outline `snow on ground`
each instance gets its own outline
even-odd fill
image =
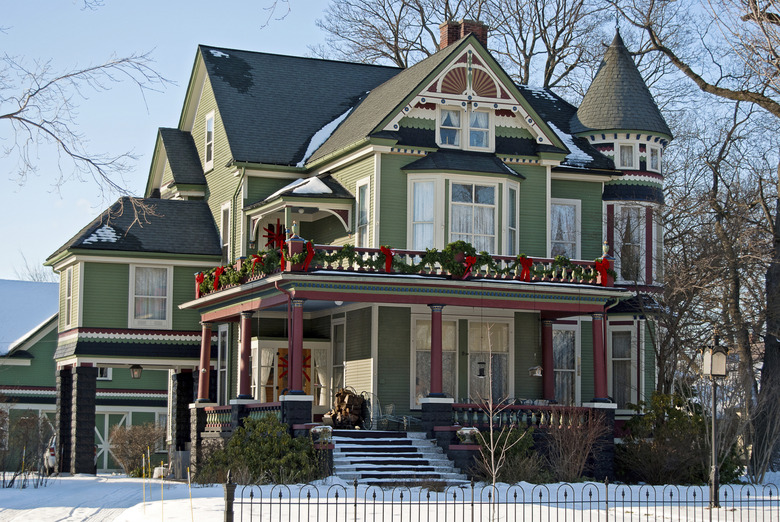
[[[38,522],[55,521],[115,521],[119,522],[158,521],[183,522],[223,520],[224,490],[221,485],[189,488],[186,483],[153,481],[108,475],[78,475],[51,479],[45,488],[0,489],[0,521]],[[256,501],[260,496],[267,502],[263,507],[256,503],[252,506],[253,520],[258,520],[262,508],[262,520],[316,520],[315,513],[319,512],[322,520],[399,520],[472,520],[485,520],[492,506],[487,500],[488,489],[476,488],[483,493],[472,508],[469,487],[450,488],[445,492],[431,493],[431,502],[418,504],[417,499],[426,500],[427,491],[419,488],[400,488],[388,490],[358,486],[357,517],[354,510],[354,490],[350,483],[331,477],[313,486],[265,486],[252,489]],[[605,484],[587,483],[564,485],[535,485],[523,483],[517,486],[499,484],[497,488],[500,500],[519,494],[518,503],[499,504],[495,520],[594,520],[605,517],[604,508],[586,504],[571,504],[562,507],[548,504],[546,499],[562,501],[565,492],[568,500],[587,498],[591,493],[594,499],[603,500]],[[708,516],[709,509],[701,504],[703,488],[631,486],[610,486],[610,502],[625,495],[625,503],[609,506],[609,518],[634,521],[701,520]],[[726,519],[777,520],[780,513],[777,496],[780,473],[770,473],[764,484],[772,491],[773,499],[771,506],[723,508],[712,519]],[[660,499],[668,496],[671,489],[675,500],[657,508],[639,505],[637,501],[651,492]],[[696,508],[678,507],[679,498],[691,498],[695,492],[700,503]],[[247,499],[250,490],[237,486],[235,520],[241,520],[239,503],[242,492]],[[754,490],[759,497],[766,495],[760,486]],[[244,520],[248,519],[250,506],[245,506]],[[457,496],[457,502],[452,502],[453,489]],[[332,501],[337,492],[339,496],[338,502]],[[522,497],[529,503],[521,504]],[[545,499],[538,502],[539,494]]]

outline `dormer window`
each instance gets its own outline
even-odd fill
[[[636,146],[633,144],[618,144],[618,153],[617,164],[619,169],[637,169],[637,161]]]
[[[490,112],[476,109],[472,105],[468,105],[465,110],[459,109],[449,109],[441,108],[438,123],[438,144],[443,147],[473,150],[483,150],[487,151],[492,149],[491,130],[491,119]],[[467,135],[467,140],[460,139],[464,131]],[[464,129],[464,122],[467,127]]]

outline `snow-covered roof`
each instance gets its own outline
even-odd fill
[[[316,177],[310,178],[300,178],[285,186],[266,198],[267,202],[275,198],[286,192],[291,191],[292,194],[305,195],[328,194],[332,194],[333,192],[323,181]]]
[[[0,355],[5,355],[13,344],[25,335],[45,322],[58,312],[59,302],[59,283],[21,281],[0,279],[0,343]]]
[[[296,167],[303,167],[312,154],[329,138],[345,118],[349,115],[352,110],[352,107],[335,119],[324,126],[315,133],[310,140],[303,158],[297,163]]]
[[[590,163],[593,159],[591,156],[583,151],[575,144],[572,136],[566,133],[561,130],[551,122],[547,122],[551,129],[556,133],[559,138],[570,151],[570,152],[566,157],[566,162],[572,166],[584,166]]]

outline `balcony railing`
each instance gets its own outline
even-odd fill
[[[240,259],[232,265],[216,267],[209,271],[196,274],[197,298],[219,290],[258,280],[279,272],[301,273],[323,271],[375,274],[392,274],[441,277],[457,280],[472,279],[512,280],[533,283],[552,283],[610,287],[614,286],[614,263],[612,258],[605,256],[594,261],[573,261],[560,255],[555,258],[533,258],[526,256],[501,256],[475,252],[471,245],[460,241],[450,244],[442,250],[432,249],[423,251],[415,250],[393,249],[384,246],[378,249],[347,246],[319,245],[294,237],[289,239],[282,250],[271,250]]]

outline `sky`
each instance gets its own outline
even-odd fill
[[[160,0],[106,1],[103,6],[93,10],[83,10],[83,0],[28,0],[24,2],[3,1],[0,22],[0,52],[24,61],[28,67],[47,62],[58,72],[102,63],[110,58],[150,51],[156,71],[173,83],[160,92],[141,92],[129,83],[113,84],[110,90],[102,92],[84,91],[88,99],[78,100],[78,131],[86,136],[88,149],[97,153],[117,155],[130,151],[137,156],[133,169],[127,176],[125,185],[134,195],[143,195],[158,127],[177,127],[198,44],[300,56],[311,56],[309,45],[325,44],[325,34],[314,24],[326,5],[325,0],[293,0],[290,11],[282,5],[270,20],[267,8],[273,0],[240,0],[218,3],[195,0]],[[55,183],[59,176],[56,147],[46,146],[37,149],[37,171],[20,184],[17,173],[18,157],[1,155],[13,137],[10,125],[0,119],[0,252],[0,278],[17,279],[17,272],[23,274],[25,263],[37,266],[118,198],[117,194],[102,195],[93,180],[70,179],[58,188]],[[0,91],[0,115],[12,110],[2,100],[11,93]],[[72,165],[62,160],[63,174],[71,174]]]

